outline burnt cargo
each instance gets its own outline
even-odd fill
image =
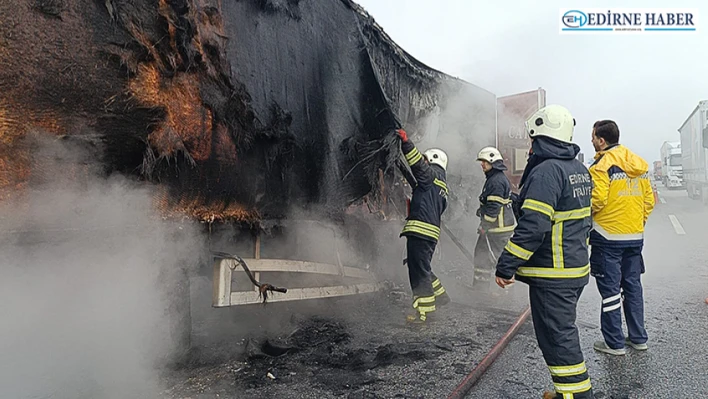
[[[43,167],[41,157],[36,157],[31,133],[40,132],[78,142],[96,154],[78,165],[77,178],[86,162],[105,174],[122,173],[156,184],[161,190],[155,204],[167,214],[184,213],[196,219],[255,222],[285,218],[292,208],[308,208],[333,218],[365,202],[368,211],[396,219],[402,216],[403,183],[391,161],[397,157],[396,142],[388,139],[391,130],[402,123],[421,148],[436,145],[449,152],[451,189],[455,195],[448,219],[458,220],[474,198],[482,177],[468,174],[478,147],[494,144],[496,99],[494,94],[425,66],[397,46],[359,5],[347,0],[296,1],[250,0],[223,2],[212,0],[106,0],[32,0],[20,7],[10,1],[0,4],[0,146],[0,192],[5,202],[21,196],[34,181],[51,178],[56,169]]]

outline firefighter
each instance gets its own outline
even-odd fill
[[[647,350],[647,333],[644,322],[644,302],[641,276],[644,271],[644,263],[642,254],[644,226],[655,205],[654,194],[649,177],[649,166],[646,161],[619,143],[619,129],[615,121],[606,120],[595,122],[591,140],[596,151],[595,161],[589,168],[594,184],[592,199],[593,229],[590,234],[591,254],[591,270],[602,298],[601,307],[601,331],[604,339],[594,343],[594,350],[612,355],[622,355],[626,353],[625,344],[637,350]],[[622,307],[624,312],[628,333],[626,343],[622,327]]]
[[[550,105],[535,112],[525,124],[532,143],[533,155],[529,158],[519,196],[522,206],[516,228],[500,257],[496,269],[496,283],[503,288],[517,280],[528,284],[533,323],[538,343],[554,382],[555,393],[547,393],[543,396],[560,399],[577,399],[594,398],[579,339],[578,329],[575,324],[578,298],[589,281],[588,237],[591,226],[591,209],[592,181],[588,170],[576,157],[581,149],[572,142],[575,120],[567,109],[558,105]]]
[[[401,149],[416,181],[413,190],[406,221],[400,236],[407,238],[407,257],[403,263],[407,263],[413,299],[414,312],[406,318],[410,322],[418,324],[425,323],[430,313],[436,311],[436,305],[443,306],[451,301],[438,277],[431,271],[431,262],[440,234],[441,217],[447,206],[448,189],[446,182],[446,169],[448,161],[446,153],[439,149],[428,149],[423,155],[408,138],[406,132],[400,128],[397,133],[401,140]]]
[[[484,147],[478,154],[477,159],[480,163],[486,177],[485,185],[479,198],[480,206],[477,211],[477,215],[480,219],[480,224],[478,228],[478,237],[474,253],[474,276],[473,289],[486,292],[490,290],[492,278],[497,260],[510,237],[516,225],[516,219],[512,208],[511,191],[511,184],[503,171],[507,170],[500,152],[495,147]]]

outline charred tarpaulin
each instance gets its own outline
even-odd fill
[[[253,221],[285,217],[291,207],[314,207],[332,216],[365,197],[376,206],[391,200],[398,143],[389,136],[399,121],[421,137],[426,134],[427,119],[440,113],[440,102],[450,78],[421,64],[397,47],[360,7],[348,0],[299,1],[295,0],[248,0],[224,2],[217,0],[35,0],[35,8],[16,8],[6,1],[0,4],[0,119],[0,192],[15,191],[25,186],[32,172],[31,147],[20,140],[29,132],[37,130],[100,142],[104,152],[94,160],[108,172],[118,171],[152,180],[163,189],[157,201],[168,213],[183,212],[200,219]]]

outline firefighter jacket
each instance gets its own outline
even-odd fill
[[[648,175],[649,166],[647,162],[624,146],[617,144],[597,153],[594,162],[589,169],[593,179],[592,206],[593,228],[590,234],[590,244],[623,247],[642,245],[643,241],[644,226],[655,205],[654,195]]]
[[[409,212],[403,229],[400,236],[416,236],[431,241],[438,242],[440,235],[441,217],[447,206],[448,189],[446,182],[445,170],[440,166],[427,163],[422,155],[411,141],[402,142],[402,150],[408,164],[416,180],[416,184],[413,190]]]
[[[512,208],[511,191],[511,185],[504,172],[507,169],[501,160],[493,163],[491,170],[485,172],[486,180],[481,194],[479,198],[480,204],[478,215],[481,219],[480,227],[486,232],[493,233],[509,232],[513,231],[516,225],[516,219]]]
[[[519,196],[522,203],[518,224],[498,261],[496,276],[510,280],[515,275],[518,280],[534,286],[578,288],[586,285],[589,280],[588,236],[591,226],[591,209],[592,181],[588,169],[575,158],[580,149],[577,145],[565,143],[545,137],[533,139],[534,162],[527,165],[531,170],[521,189]]]

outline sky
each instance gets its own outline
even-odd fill
[[[650,163],[660,158],[660,147],[664,141],[680,141],[678,129],[701,100],[708,100],[708,3],[698,0],[669,2],[656,0],[611,2],[569,2],[554,1],[534,2],[519,0],[488,2],[469,0],[355,0],[366,9],[396,43],[417,59],[431,67],[474,84],[501,96],[542,88],[546,90],[548,104],[560,104],[568,108],[577,120],[574,141],[580,145],[587,161],[595,152],[590,142],[592,125],[596,120],[611,119],[616,121],[620,129],[620,142],[637,153]],[[656,33],[636,35],[601,34],[565,35],[559,33],[559,9],[608,8],[628,7],[664,8],[671,6],[698,9],[696,33]]]

